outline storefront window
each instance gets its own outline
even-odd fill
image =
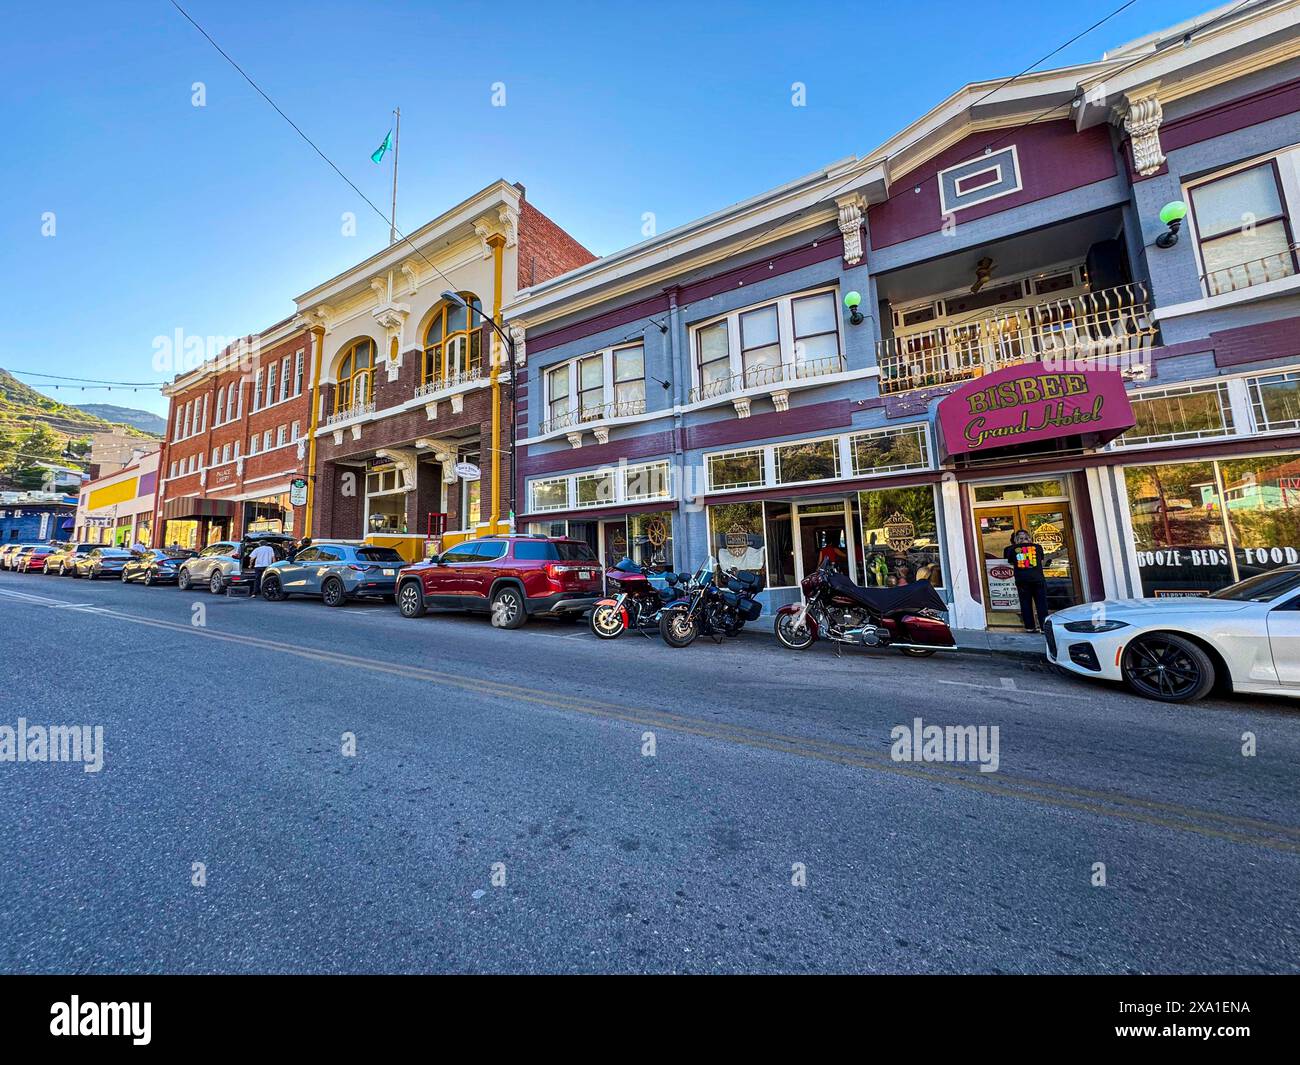
[[[745,450],[708,456],[708,473],[710,489],[716,491],[726,489],[761,486],[764,482],[764,456],[762,448]]]
[[[1282,565],[1300,562],[1300,454],[1258,456],[1219,463],[1224,504],[1239,580]]]
[[[870,586],[896,586],[924,579],[936,587],[944,587],[935,493],[933,485],[863,491],[859,493],[859,507],[862,535],[865,583]]]
[[[1203,595],[1234,582],[1234,573],[1227,541],[1214,462],[1189,463],[1127,467],[1125,473],[1129,509],[1144,596]]]
[[[832,438],[779,446],[775,447],[777,484],[786,484],[838,478],[840,473],[838,439]]]
[[[1249,388],[1256,427],[1261,432],[1300,429],[1300,372],[1292,371],[1284,373],[1262,376],[1249,380]]]
[[[898,429],[875,430],[854,435],[850,439],[850,443],[854,475],[859,477],[911,469],[928,468],[929,462],[925,425],[917,425]]]
[[[707,506],[710,540],[710,552],[723,568],[765,573],[765,556],[763,506],[758,502],[736,503]]]
[[[669,465],[666,461],[642,465],[625,467],[624,499],[628,501],[660,499],[670,497],[669,472]]]
[[[1228,435],[1233,432],[1232,413],[1225,383],[1172,388],[1135,394],[1131,398],[1135,425],[1120,437],[1120,445],[1200,439]]]
[[[614,501],[614,477],[612,471],[605,471],[596,473],[579,475],[576,479],[577,506],[593,506],[606,505]]]
[[[407,534],[407,527],[405,501],[405,494],[369,497],[368,504],[367,532],[373,534]]]
[[[673,568],[672,515],[670,510],[632,515],[627,520],[627,545],[629,556],[637,563],[655,572],[666,572]]]
[[[563,509],[568,507],[568,478],[556,478],[554,479],[533,481],[530,486],[532,495],[531,510],[536,511]]]
[[[974,486],[974,502],[1016,502],[1029,499],[1037,499],[1065,497],[1068,493],[1063,481],[1053,479],[1043,481],[1017,482],[1013,484],[986,484]]]

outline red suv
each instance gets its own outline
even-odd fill
[[[401,615],[410,618],[422,616],[430,606],[489,612],[495,626],[512,629],[521,626],[529,615],[580,616],[591,608],[602,595],[602,567],[588,544],[575,539],[520,535],[486,537],[461,543],[439,556],[402,568],[397,575],[396,598]]]

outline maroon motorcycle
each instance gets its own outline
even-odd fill
[[[627,557],[605,571],[609,595],[596,603],[590,616],[590,628],[595,635],[603,639],[615,639],[629,629],[641,631],[648,636],[650,628],[657,628],[660,614],[665,604],[680,595],[680,584],[690,580],[687,574],[665,573],[660,575],[665,583],[662,590],[650,582],[648,571]]]
[[[791,650],[805,650],[821,637],[839,644],[867,647],[893,647],[912,657],[928,657],[936,651],[956,647],[951,630],[943,618],[947,606],[927,580],[886,588],[864,588],[837,572],[828,560],[802,581],[803,603],[787,605],[778,611],[774,627],[778,643]]]

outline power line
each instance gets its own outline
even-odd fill
[[[214,48],[248,83],[295,131],[320,157],[394,232],[440,276],[454,289],[456,284],[419,248],[396,225],[395,216],[390,218],[357,186],[254,80],[176,0],[168,0],[172,5]]]

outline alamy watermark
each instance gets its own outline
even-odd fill
[[[29,724],[26,718],[19,717],[16,726],[0,723],[0,762],[80,762],[85,773],[97,773],[102,769],[104,752],[103,725],[49,725]]]
[[[916,717],[910,726],[900,724],[891,729],[891,759],[897,762],[941,762],[956,763],[977,762],[981,773],[997,772],[1000,764],[1000,731],[998,725],[924,725],[922,718]]]

